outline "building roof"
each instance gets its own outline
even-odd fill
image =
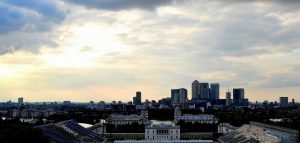
[[[100,143],[105,141],[105,139],[101,137],[97,134],[88,129],[87,129],[83,127],[73,120],[66,120],[68,121],[64,121],[53,124],[51,124],[40,126],[38,127],[40,128],[44,131],[47,136],[49,136],[54,143],[67,143],[86,142],[91,142]]]
[[[143,119],[143,117],[139,115],[135,114],[129,115],[117,114],[113,114],[107,119],[112,121],[115,120],[119,120],[117,121],[121,120],[124,121],[125,120],[130,121],[134,120],[138,121]]]
[[[213,143],[213,141],[211,140],[116,140],[118,141],[114,141],[114,143]]]
[[[200,120],[206,121],[207,120],[217,120],[214,115],[202,114],[195,115],[189,114],[183,114],[183,115],[177,118],[177,120],[193,121]]]
[[[228,123],[221,123],[219,124],[227,128],[228,129],[233,130],[231,131],[238,129],[238,127],[233,126]]]
[[[147,126],[147,128],[179,128],[179,126],[178,126],[172,121],[162,121],[154,120],[150,120]]]
[[[217,139],[222,143],[226,143],[237,142],[235,143],[242,142],[269,142],[276,143],[281,142],[281,139],[268,133],[269,132],[261,128],[255,126],[247,125],[243,125],[243,126],[234,131],[230,132],[219,138]]]

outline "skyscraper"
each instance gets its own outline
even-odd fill
[[[137,105],[141,105],[141,93],[142,92],[138,91],[137,90],[136,95],[133,99],[133,104]]]
[[[288,97],[280,97],[280,106],[283,107],[287,107],[288,105]]]
[[[200,92],[200,84],[196,79],[192,84],[192,100],[197,100],[198,98],[198,96]]]
[[[198,99],[209,99],[209,83],[200,83],[200,94]]]
[[[183,88],[179,88],[181,89],[171,89],[171,100],[173,104],[179,104],[184,103],[188,100],[187,97],[187,89]]]
[[[19,97],[18,100],[18,104],[23,104],[24,100],[23,102],[23,97]]]
[[[209,99],[213,100],[218,99],[219,99],[219,84],[217,83],[211,83],[210,86],[210,92]]]
[[[240,106],[239,105],[244,101],[242,101],[244,98],[244,88],[234,88],[233,91],[233,99],[234,105]]]
[[[226,93],[226,106],[230,106],[231,104],[231,92],[228,90]]]

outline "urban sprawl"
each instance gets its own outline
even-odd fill
[[[260,142],[277,143],[298,143],[299,139],[300,105],[293,99],[289,102],[288,96],[278,97],[279,101],[250,102],[246,96],[245,88],[235,88],[226,92],[225,99],[220,99],[220,85],[217,83],[200,82],[196,80],[191,84],[191,100],[188,99],[188,90],[184,88],[171,89],[170,97],[164,98],[157,101],[153,100],[148,100],[142,101],[142,91],[137,91],[131,102],[114,101],[110,103],[103,101],[98,102],[92,101],[88,103],[76,103],[71,101],[34,103],[24,102],[23,96],[19,98],[17,102],[11,102],[11,101],[0,103],[1,124],[26,125],[42,131],[42,135],[44,135],[54,143],[100,143],[104,142],[127,143],[203,143],[211,143],[215,142],[224,143],[251,142],[256,143]]]

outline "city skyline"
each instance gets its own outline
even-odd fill
[[[98,1],[94,0],[85,1],[71,0],[47,0],[43,1],[31,0],[24,2],[16,0],[0,2],[0,66],[0,102],[17,101],[19,97],[23,97],[25,102],[61,101],[70,100],[76,102],[101,101],[131,101],[137,90],[142,92],[142,102],[146,99],[152,99],[156,100],[170,96],[170,90],[184,88],[188,90],[188,100],[192,95],[191,84],[196,78],[199,82],[220,83],[220,98],[225,99],[225,95],[228,88],[244,88],[246,97],[252,102],[265,100],[274,101],[279,101],[279,97],[286,97],[300,101],[300,57],[300,43],[299,10],[300,2],[291,0],[283,2],[278,0],[270,1],[241,1],[231,0],[226,2],[219,0],[214,1],[204,0],[200,2],[173,0],[131,1],[125,0],[121,1],[109,0]]]

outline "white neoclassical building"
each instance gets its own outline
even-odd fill
[[[174,113],[174,120],[176,124],[177,122],[181,121],[195,123],[210,124],[214,124],[218,123],[218,117],[217,119],[214,115],[202,114],[195,115],[189,114],[182,114],[181,111],[180,107],[176,107]]]
[[[113,115],[109,115],[111,116],[107,118],[106,122],[110,124],[118,125],[122,125],[131,124],[135,122],[139,123],[140,124],[144,124],[146,122],[145,118],[142,117],[142,116],[135,114],[129,115],[115,114],[111,114]]]
[[[177,126],[174,122],[170,121],[162,121],[150,120],[148,124],[146,125],[145,130],[145,139],[148,140],[180,140],[180,126]]]

